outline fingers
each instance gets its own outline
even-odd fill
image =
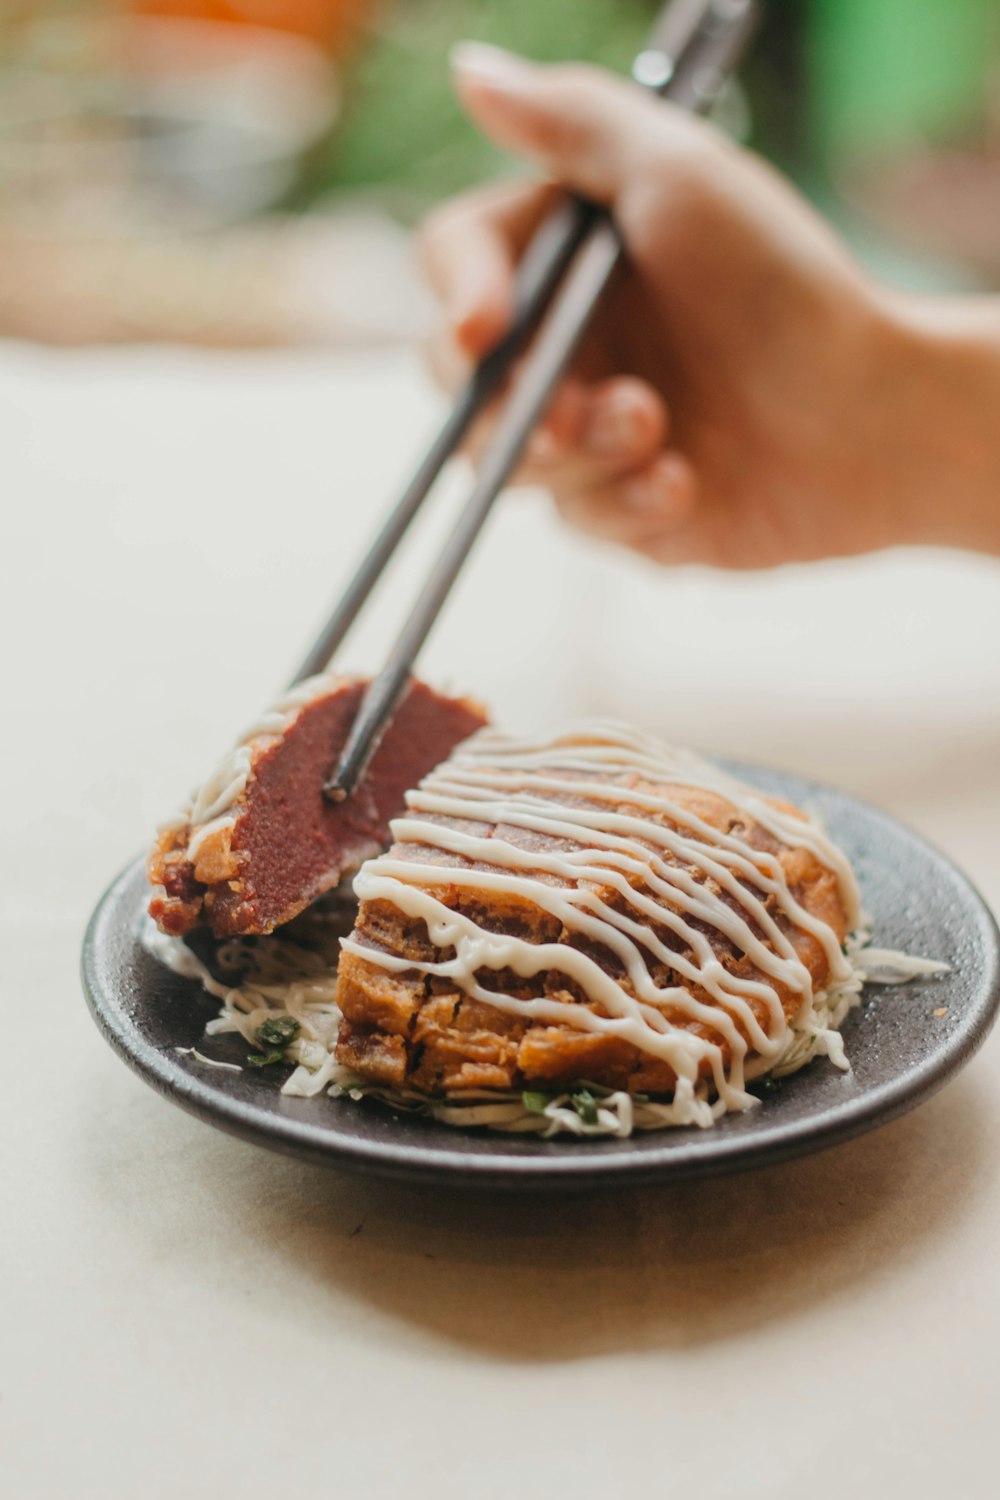
[[[516,262],[542,216],[550,205],[556,189],[544,184],[505,184],[471,193],[444,205],[427,219],[420,234],[421,259],[431,284],[443,303],[448,334],[465,361],[479,357],[489,349],[505,331],[511,318]]]
[[[679,453],[664,450],[669,436],[669,415],[660,395],[643,381],[631,376],[617,376],[592,385],[570,377],[559,387],[543,423],[532,438],[515,478],[516,482],[540,484],[550,491],[564,520],[590,535],[635,550],[660,562],[709,559],[697,520],[697,484],[691,464]],[[495,409],[481,417],[466,446],[472,462],[477,462],[491,437],[495,424]]]
[[[630,376],[617,376],[590,386],[579,383],[568,383],[552,406],[529,454],[535,475],[552,488],[589,492],[647,465],[662,449],[668,434],[668,413],[660,395],[640,379]]]
[[[500,49],[475,42],[461,42],[452,51],[455,86],[463,106],[481,130],[502,147],[534,160],[543,170],[599,202],[613,202],[624,180],[643,164],[645,157],[643,142],[648,137],[659,106],[631,83],[597,69],[577,65],[542,67]]]
[[[541,428],[535,435],[517,476],[517,481],[539,483],[550,491],[565,521],[597,538],[637,550],[662,562],[670,557],[671,537],[681,539],[677,560],[687,560],[703,546],[689,526],[696,510],[697,484],[690,463],[676,452],[663,451],[669,435],[668,413],[658,393],[635,377],[615,377],[590,387],[575,379],[563,383]],[[474,461],[491,434],[492,421],[483,424],[471,444]]]
[[[663,449],[668,434],[668,415],[661,396],[642,381],[630,376],[620,376],[591,385],[574,378],[565,380],[554,398],[543,423],[531,440],[517,474],[518,483],[541,483],[556,493],[590,493],[643,468]],[[474,462],[478,460],[491,436],[495,418],[492,412],[478,424],[467,447]]]
[[[514,481],[547,487],[565,521],[595,538],[628,548],[662,564],[708,562],[730,567],[742,565],[728,544],[725,526],[719,536],[711,508],[705,505],[692,464],[677,451],[664,451],[669,437],[669,415],[658,393],[635,377],[618,376],[590,386],[577,379],[566,379],[554,398],[543,425],[535,432]],[[482,417],[468,444],[469,457],[476,463],[493,432],[495,412]]]
[[[671,534],[683,531],[695,511],[697,496],[696,476],[687,460],[675,452],[659,454],[645,465],[597,487],[586,490],[558,485],[552,490],[561,515],[572,525],[595,537],[637,550],[663,561],[669,553]]]

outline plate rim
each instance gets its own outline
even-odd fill
[[[185,1069],[176,1058],[154,1046],[117,996],[109,995],[96,970],[96,956],[107,925],[145,862],[144,854],[130,861],[104,891],[87,924],[81,954],[81,976],[88,1007],[100,1032],[115,1051],[146,1083],[197,1118],[259,1146],[319,1163],[392,1178],[495,1189],[580,1189],[721,1176],[777,1163],[830,1148],[895,1119],[926,1100],[960,1071],[984,1042],[1000,1010],[1000,928],[983,895],[951,859],[924,836],[876,806],[834,786],[781,769],[724,760],[727,769],[792,782],[808,792],[833,795],[906,836],[947,869],[962,889],[976,918],[984,962],[981,993],[937,1049],[899,1077],[837,1105],[815,1121],[808,1117],[782,1122],[775,1136],[764,1130],[727,1138],[713,1137],[714,1151],[686,1151],[674,1132],[659,1152],[650,1147],[635,1156],[591,1153],[575,1140],[563,1156],[484,1155],[410,1142],[369,1141],[331,1131],[329,1123],[307,1122],[265,1111]]]

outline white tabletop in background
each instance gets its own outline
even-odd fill
[[[792,1497],[993,1495],[1000,1256],[1000,1036],[940,1096],[892,1127],[822,1156],[727,1181],[554,1202],[473,1198],[387,1185],[287,1161],[207,1129],[160,1099],[117,1062],[86,1016],[76,973],[83,922],[104,885],[288,672],[420,443],[435,401],[406,356],[218,355],[162,351],[57,354],[9,346],[0,350],[4,682],[2,915],[4,1228],[0,1248],[0,1489],[17,1500],[410,1495],[440,1500],[687,1494]],[[558,529],[537,495],[506,502],[427,652],[427,673],[485,696],[505,723],[526,725],[580,710],[624,715],[675,738],[835,780],[898,813],[949,852],[1000,907],[1000,565],[959,555],[904,554],[735,580],[692,571],[669,575],[591,549]],[[390,587],[385,612],[359,639],[357,662],[374,663],[403,601]]]

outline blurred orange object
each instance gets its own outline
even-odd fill
[[[367,19],[378,6],[380,0],[127,0],[127,8],[136,14],[192,20],[208,20],[284,31],[309,39],[332,54],[341,55],[348,50]]]

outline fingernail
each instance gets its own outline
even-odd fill
[[[629,453],[637,448],[642,441],[644,426],[632,403],[613,400],[606,400],[596,407],[585,427],[584,440],[586,448],[596,454],[611,456]]]
[[[453,70],[504,91],[510,91],[520,87],[527,81],[531,65],[523,59],[503,49],[477,41],[460,41],[452,46],[449,56]]]
[[[488,330],[484,333],[482,311],[467,297],[455,300],[454,305],[449,308],[448,317],[453,337],[462,349],[472,352],[478,352],[491,341]]]
[[[671,509],[671,495],[669,482],[659,468],[653,469],[623,484],[621,488],[623,503],[633,513],[647,515],[664,514]]]
[[[527,448],[526,455],[529,461],[539,464],[546,464],[552,462],[560,452],[560,445],[554,434],[548,428],[540,428],[533,433]]]

